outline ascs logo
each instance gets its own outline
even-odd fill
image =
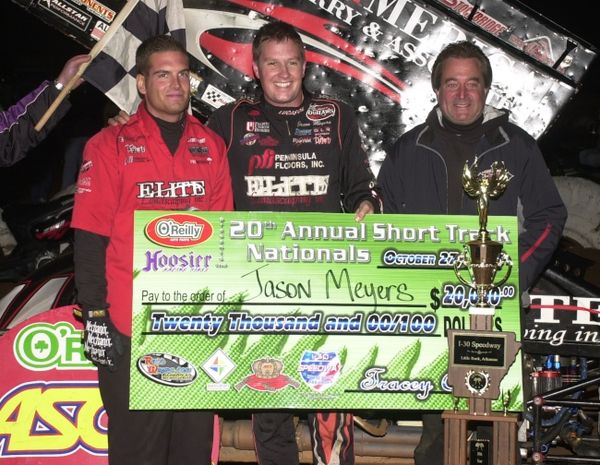
[[[213,230],[212,225],[204,219],[194,215],[181,213],[182,214],[171,214],[157,218],[150,222],[145,229],[145,235],[151,241],[159,245],[174,248],[190,247],[206,241],[212,236]]]

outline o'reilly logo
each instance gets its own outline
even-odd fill
[[[148,224],[145,229],[145,233],[147,238],[158,245],[175,248],[180,247],[188,247],[196,245],[206,241],[212,236],[213,229],[210,223],[202,218],[189,214],[180,213],[182,214],[170,214],[155,219]]]
[[[16,336],[13,348],[15,357],[20,365],[30,370],[37,371],[44,371],[54,369],[94,369],[92,363],[87,360],[84,354],[81,332],[68,322],[60,322],[52,324],[39,322],[26,326]]]

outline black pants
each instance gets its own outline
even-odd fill
[[[122,336],[125,352],[119,359],[116,372],[110,371],[106,368],[98,368],[100,393],[108,416],[108,441],[109,465],[210,465],[213,430],[213,413],[206,411],[160,411],[130,410],[128,406],[129,398],[129,364],[132,339]]]
[[[353,419],[351,414],[335,412],[317,412],[308,415],[308,423],[310,432],[313,457],[313,465],[354,465],[354,448]],[[292,413],[284,412],[265,412],[253,414],[253,429],[257,456],[259,465],[299,465],[299,459]]]
[[[444,435],[443,424],[441,414],[422,414],[423,428],[422,435],[419,443],[414,451],[415,465],[443,465],[444,451]]]

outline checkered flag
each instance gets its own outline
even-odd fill
[[[115,103],[120,108],[131,114],[136,110],[140,100],[136,86],[135,53],[141,42],[150,37],[161,34],[170,34],[185,46],[185,26],[182,0],[139,0],[121,26],[89,65],[83,76],[85,80],[95,86]]]

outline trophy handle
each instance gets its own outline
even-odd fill
[[[468,287],[472,289],[476,289],[476,286],[471,282],[473,281],[468,281],[463,277],[461,273],[461,269],[467,269],[468,271],[468,266],[465,260],[465,253],[460,253],[457,257],[454,263],[454,271],[457,278],[461,283]]]
[[[512,261],[509,255],[503,252],[499,254],[496,264],[498,270],[499,269],[506,265],[506,273],[504,277],[498,282],[493,284],[493,287],[497,288],[503,285],[509,278],[511,274],[512,268]]]

